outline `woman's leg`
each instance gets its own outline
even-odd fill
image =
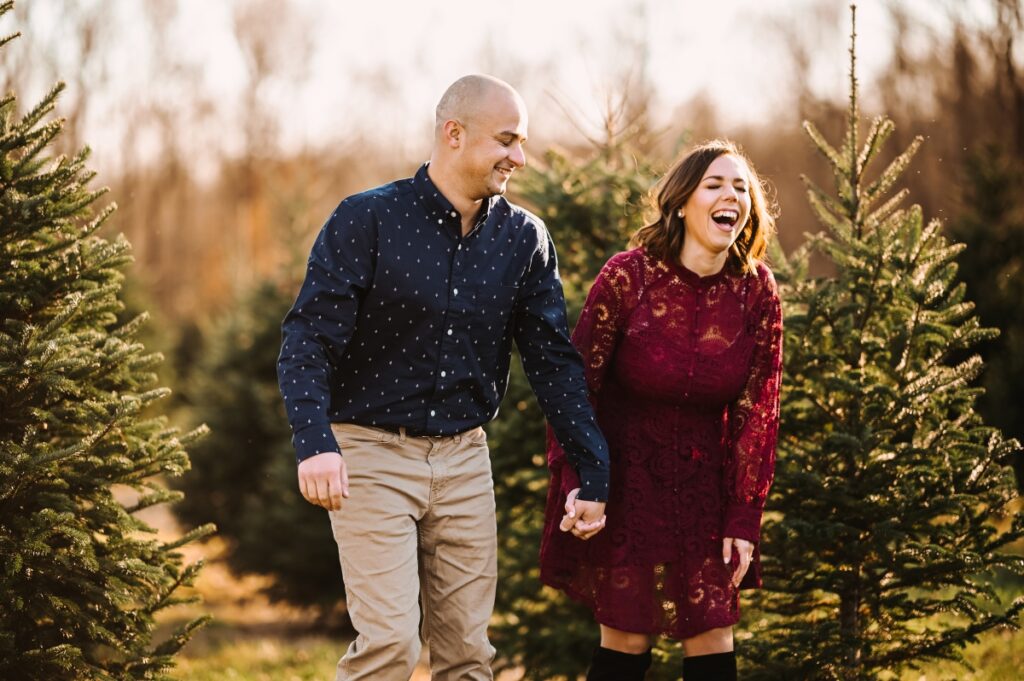
[[[621,631],[601,624],[601,644],[595,650],[587,677],[587,681],[642,681],[651,663],[650,639],[647,635]]]
[[[734,648],[732,627],[722,627],[705,632],[683,641],[683,645],[685,656],[683,666],[683,681],[736,681],[736,661]]]
[[[601,647],[625,653],[636,654],[641,654],[649,651],[651,642],[649,635],[618,630],[604,625],[600,625],[601,639]]]

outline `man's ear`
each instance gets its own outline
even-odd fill
[[[465,131],[461,124],[457,120],[449,119],[443,125],[443,138],[446,145],[450,148],[455,149],[460,147],[462,142]]]

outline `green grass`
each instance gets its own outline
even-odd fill
[[[1017,681],[1024,676],[1024,632],[993,631],[980,638],[979,643],[966,647],[965,657],[975,669],[974,673],[967,671],[961,666],[946,662],[930,664],[917,671],[908,671],[902,675],[901,681]]]
[[[291,639],[272,636],[233,641],[226,639],[218,643],[205,644],[197,657],[186,647],[172,678],[191,681],[321,681],[332,677],[337,661],[346,648],[346,642],[322,637],[302,637]]]

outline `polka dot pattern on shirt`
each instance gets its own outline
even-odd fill
[[[431,182],[424,164],[414,178],[398,181],[345,199],[326,222],[310,252],[304,284],[283,325],[283,344],[277,369],[299,461],[322,451],[338,451],[329,427],[333,421],[390,427],[404,426],[417,434],[452,435],[491,421],[507,388],[512,342],[517,344],[527,376],[544,412],[586,484],[580,498],[605,499],[608,491],[608,452],[588,401],[581,360],[569,341],[564,300],[554,247],[541,219],[497,196],[484,202],[473,230],[463,237],[460,215]]]

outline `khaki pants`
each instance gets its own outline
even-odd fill
[[[332,429],[345,457],[351,492],[340,511],[330,511],[331,524],[338,547],[350,617],[358,635],[338,664],[337,681],[409,681],[419,657],[423,640],[428,646],[433,681],[493,680],[490,664],[496,652],[487,639],[487,625],[493,609],[497,577],[495,505],[489,455],[482,427],[451,437],[408,437],[383,430],[347,424],[333,424]]]

